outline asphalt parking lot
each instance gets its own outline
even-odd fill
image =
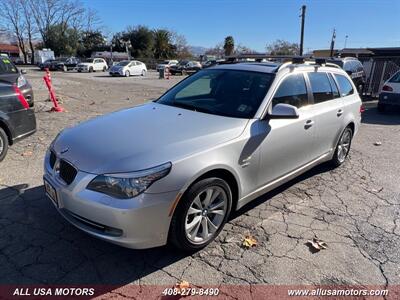
[[[131,283],[140,285],[151,284],[173,285],[182,279],[196,285],[241,284],[272,284],[375,285],[400,284],[400,113],[379,114],[372,104],[365,112],[359,133],[353,142],[350,158],[344,165],[334,170],[322,165],[274,191],[262,196],[233,216],[218,239],[205,249],[191,255],[183,254],[165,247],[140,251],[121,248],[88,236],[64,221],[44,194],[42,182],[42,167],[45,150],[60,130],[99,115],[140,104],[157,97],[183,77],[178,76],[168,80],[159,80],[156,73],[150,71],[147,77],[112,78],[106,73],[52,73],[55,89],[67,111],[63,113],[48,113],[51,106],[40,70],[29,69],[27,76],[34,88],[38,133],[10,148],[8,156],[0,166],[0,284],[108,284],[123,286]],[[327,242],[328,248],[314,254],[305,243],[315,236]],[[241,247],[244,236],[250,234],[259,242],[249,250]],[[380,146],[373,145],[378,141],[382,142]]]

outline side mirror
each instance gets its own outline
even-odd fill
[[[298,118],[299,116],[298,109],[294,106],[287,104],[279,103],[273,107],[271,113],[267,116],[271,119],[283,119]]]
[[[27,74],[27,71],[25,69],[21,69],[20,72],[22,74]]]

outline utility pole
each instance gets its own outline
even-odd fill
[[[333,29],[333,32],[331,40],[330,53],[330,57],[333,57],[334,53],[334,48],[336,36],[336,31],[337,30]]]
[[[344,48],[346,48],[348,37],[348,35],[346,35],[345,38]]]
[[[304,35],[304,25],[305,21],[306,5],[303,5],[301,8],[301,29],[300,44],[299,55],[302,56],[303,54]]]

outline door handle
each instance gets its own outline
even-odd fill
[[[312,120],[307,120],[304,126],[305,129],[307,129],[313,126],[314,125],[314,121]]]
[[[341,109],[340,108],[337,112],[337,116],[339,117],[343,114],[343,110]]]

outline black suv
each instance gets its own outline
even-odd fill
[[[344,69],[349,75],[357,88],[358,92],[361,94],[363,92],[366,80],[366,76],[363,65],[362,64],[358,59],[351,57],[347,57],[343,58],[338,58],[328,59],[327,62],[330,62],[338,65]]]
[[[30,107],[33,107],[34,103],[34,98],[33,91],[31,86],[24,76],[25,71],[19,71],[18,69],[9,58],[4,56],[0,56],[0,81],[9,83],[11,85],[15,84],[23,94]]]
[[[0,162],[5,158],[8,148],[8,146],[32,134],[36,131],[36,121],[34,111],[29,105],[25,98],[17,86],[6,81],[0,80]]]

